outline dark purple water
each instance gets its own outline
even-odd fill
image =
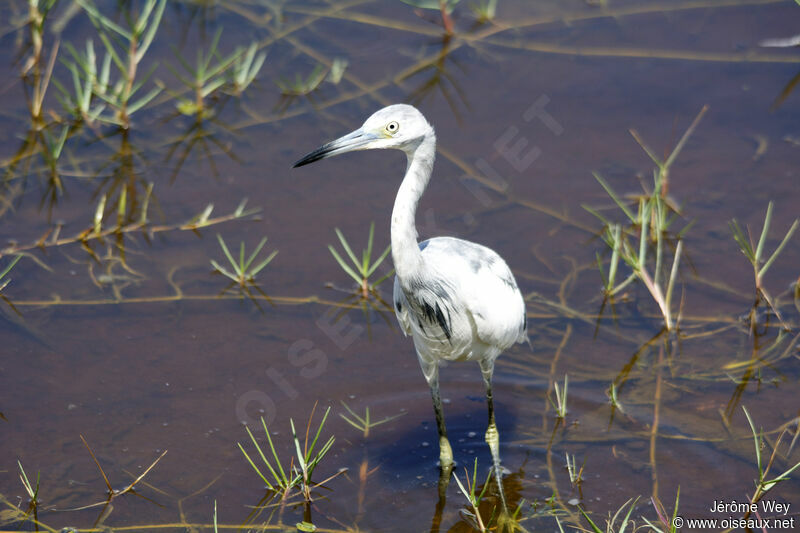
[[[290,165],[304,153],[359,126],[372,111],[392,102],[414,102],[436,128],[441,150],[417,219],[420,236],[454,235],[491,246],[507,260],[527,297],[532,350],[520,345],[499,359],[494,385],[507,495],[529,530],[557,528],[545,501],[570,512],[561,523],[586,525],[574,506],[579,500],[600,524],[630,498],[641,497],[632,516],[657,519],[648,499],[655,493],[671,512],[678,486],[683,517],[727,518],[708,509],[716,499],[746,501],[758,476],[752,438],[742,405],[768,434],[767,459],[781,427],[788,428],[770,476],[776,476],[800,459],[789,445],[798,428],[798,303],[790,291],[800,275],[800,234],[793,237],[763,280],[791,332],[783,334],[774,315],[753,334],[741,320],[755,301],[752,267],[738,249],[728,225],[734,216],[758,237],[769,200],[775,205],[766,252],[771,253],[800,211],[800,96],[794,89],[800,63],[797,49],[760,48],[759,41],[795,34],[800,7],[789,1],[681,3],[610,2],[607,11],[584,2],[502,1],[494,24],[478,26],[467,1],[455,8],[456,36],[443,40],[435,10],[416,15],[408,4],[384,1],[288,3],[280,20],[260,4],[170,2],[142,71],[157,63],[153,77],[169,89],[136,114],[126,135],[106,126],[74,128],[56,168],[62,189],[51,196],[52,175],[38,153],[20,73],[28,54],[27,3],[11,2],[0,7],[0,170],[3,176],[1,243],[34,243],[60,223],[62,237],[90,228],[100,196],[109,198],[103,227],[114,226],[120,189],[141,206],[148,183],[154,183],[148,218],[153,225],[180,225],[214,204],[213,216],[231,214],[244,197],[259,215],[200,229],[130,234],[88,242],[36,248],[21,260],[10,274],[0,324],[0,496],[26,509],[28,500],[18,478],[18,459],[31,479],[41,472],[39,520],[50,527],[209,525],[216,499],[221,525],[284,523],[291,529],[304,518],[302,505],[250,515],[265,495],[264,484],[243,458],[236,441],[254,451],[243,425],[266,415],[285,466],[293,452],[289,418],[303,430],[313,406],[332,409],[322,434],[337,439],[315,474],[317,481],[348,468],[317,491],[310,517],[323,530],[427,531],[437,519],[437,435],[428,391],[412,349],[389,310],[342,308],[330,303],[351,301],[351,281],[327,251],[339,227],[358,253],[374,220],[376,252],[389,244],[389,214],[405,163],[401,153],[361,152],[291,171]],[[624,220],[591,173],[597,171],[622,195],[651,186],[653,164],[627,131],[633,127],[659,156],[665,157],[704,105],[708,111],[671,169],[669,195],[684,213],[675,231],[690,221],[674,304],[683,299],[681,332],[653,340],[662,326],[656,305],[641,282],[605,308],[594,253],[605,253],[600,222],[580,206],[602,207],[611,219]],[[241,97],[219,96],[199,135],[194,119],[176,113],[176,97],[184,88],[165,64],[180,68],[175,52],[194,62],[197,47],[206,49],[219,27],[221,55],[257,40],[269,54],[257,80]],[[477,456],[481,483],[491,460],[483,438],[486,421],[480,373],[475,365],[449,365],[441,371],[448,427],[459,466],[470,466]],[[237,253],[242,240],[250,251],[267,235],[266,251],[280,252],[257,277],[265,298],[219,298],[228,282],[212,270],[210,259],[226,264],[216,233]],[[349,61],[341,83],[324,82],[308,96],[283,97],[275,81],[303,76],[338,57]],[[133,494],[115,498],[109,515],[97,508],[63,511],[105,500],[105,484],[79,436],[85,437],[116,489],[129,483],[168,449]],[[81,49],[87,37],[103,48],[85,13],[79,11],[64,27],[59,57],[69,59],[66,41]],[[439,530],[470,531],[459,512],[467,502],[451,482]],[[403,415],[371,430],[367,439],[343,420],[343,402],[374,419]],[[45,118],[56,136],[67,119],[52,83],[44,100]],[[568,416],[558,423],[546,396],[569,375]],[[773,487],[767,499],[800,506],[800,484],[794,479]],[[46,21],[45,57],[56,37],[48,25],[65,16],[71,2],[61,1]],[[568,480],[565,453],[585,465],[580,490]],[[71,74],[59,61],[52,76],[71,90]],[[615,381],[623,411],[612,410],[606,392]],[[0,512],[5,528],[34,528]],[[113,2],[102,2],[102,11],[123,22]],[[488,517],[497,491],[492,488],[481,511]],[[468,177],[471,173],[506,193],[500,193]],[[391,280],[378,288],[389,302]]]

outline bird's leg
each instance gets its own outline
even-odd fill
[[[453,456],[451,447],[448,439],[439,390],[438,370],[438,362],[435,360],[430,360],[422,356],[418,353],[419,361],[424,375],[429,385],[433,402],[439,438],[440,452],[440,463],[443,473],[447,470],[447,479],[449,482],[449,473],[452,469],[453,465]]]
[[[435,381],[431,385],[431,393],[433,401],[438,432],[439,436],[440,458],[440,463],[443,473],[446,470],[452,470],[453,464],[453,456],[451,447],[448,438],[440,396],[438,381],[438,374]]]
[[[486,390],[488,413],[488,427],[485,435],[485,439],[490,448],[493,461],[493,468],[501,499],[503,510],[507,512],[507,507],[502,482],[502,473],[499,452],[499,434],[496,427],[493,402],[492,387],[492,378],[494,367],[494,359],[480,361],[480,364]]]

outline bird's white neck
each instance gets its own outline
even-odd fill
[[[435,156],[435,149],[436,139],[433,130],[425,135],[417,146],[406,151],[408,159],[407,170],[396,197],[392,214],[391,227],[391,235],[392,255],[396,273],[401,282],[412,278],[418,271],[421,265],[421,253],[419,249],[415,224],[415,216],[418,203],[430,179]]]

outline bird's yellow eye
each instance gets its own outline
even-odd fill
[[[394,121],[392,121],[386,125],[385,129],[388,133],[393,135],[394,134],[399,130],[399,126],[398,122]]]

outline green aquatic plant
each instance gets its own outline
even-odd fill
[[[578,469],[575,456],[567,453],[565,455],[565,465],[569,476],[570,482],[573,486],[577,486],[579,487],[584,480],[583,476],[583,472],[585,465],[585,461]]]
[[[207,116],[210,112],[204,100],[221,88],[228,82],[229,76],[228,71],[243,52],[240,48],[225,57],[220,57],[218,49],[222,31],[222,27],[214,34],[208,51],[204,53],[202,49],[198,49],[195,65],[190,65],[181,55],[178,50],[173,48],[174,54],[185,73],[181,72],[170,64],[166,65],[173,75],[193,93],[193,100],[178,96],[176,106],[180,113],[187,115]],[[243,81],[246,81],[246,73]],[[211,64],[215,58],[216,62]]]
[[[37,130],[43,127],[45,123],[44,114],[44,101],[51,81],[56,59],[58,55],[59,45],[58,40],[53,46],[46,66],[44,72],[42,72],[39,61],[37,60],[32,77],[26,77],[23,86],[26,90],[27,102],[29,114],[31,119],[32,127]]]
[[[153,42],[166,5],[166,0],[146,0],[138,16],[130,21],[129,28],[124,28],[99,12],[92,0],[77,0],[78,4],[85,10],[98,31],[107,53],[117,68],[118,80],[112,84],[109,77],[105,77],[106,83],[102,85],[103,75],[94,86],[94,93],[113,110],[113,114],[101,114],[97,118],[102,121],[120,126],[125,129],[130,128],[130,116],[152,101],[161,91],[160,87],[155,87],[137,99],[133,99],[156,68],[154,64],[144,76],[139,77],[139,68],[145,55]]]
[[[61,59],[70,72],[73,86],[71,91],[54,78],[54,83],[61,94],[57,96],[65,110],[76,120],[91,125],[95,123],[107,106],[96,94],[96,88],[108,87],[110,74],[111,56],[107,51],[99,69],[92,39],[87,39],[85,53],[78,52],[69,42],[65,45],[73,59],[72,61]]]
[[[678,240],[673,257],[672,265],[665,285],[661,279],[662,274],[663,235],[659,230],[656,234],[656,257],[652,275],[648,265],[648,246],[647,239],[650,216],[651,203],[644,200],[640,200],[638,217],[641,222],[638,247],[634,246],[629,242],[627,234],[620,233],[618,226],[607,228],[603,235],[608,245],[613,250],[609,276],[606,280],[606,294],[612,297],[636,278],[641,280],[659,307],[667,330],[671,330],[678,325],[673,319],[672,298],[682,251],[682,240]],[[632,272],[625,281],[618,285],[613,286],[614,274],[619,257],[628,265]],[[602,263],[598,260],[598,265],[602,273]]]
[[[481,502],[487,491],[491,477],[491,472],[489,472],[481,490],[477,490],[477,458],[475,458],[471,478],[469,472],[466,467],[464,468],[465,476],[465,480],[463,484],[456,473],[454,478],[462,495],[466,498],[469,505],[469,510],[462,510],[462,514],[470,523],[473,527],[482,533],[489,532],[488,525],[493,517],[491,517],[485,521],[481,515],[479,507]]]
[[[35,516],[40,504],[39,498],[40,478],[40,473],[37,472],[35,487],[30,481],[20,461],[18,459],[19,478],[28,497],[28,508],[22,521],[23,524],[29,516],[33,515]]]
[[[293,420],[290,417],[290,424],[295,447],[297,460],[300,467],[299,471],[295,469],[298,474],[301,488],[306,502],[311,502],[312,475],[315,469],[330,449],[335,441],[335,437],[331,436],[319,449],[319,451],[315,451],[322,429],[330,411],[330,407],[327,408],[320,423],[311,443],[309,445],[309,434],[316,407],[316,402],[309,417],[305,435],[304,444],[301,450],[300,442],[297,436]],[[339,474],[333,474],[335,475],[317,484],[323,484],[333,477]]]
[[[217,511],[217,503],[215,499],[214,504],[213,519],[213,523],[214,533],[218,533]]]
[[[653,523],[645,517],[641,518],[651,529],[654,533],[677,533],[678,529],[676,525],[676,518],[678,514],[680,491],[680,487],[678,487],[673,512],[670,518],[665,508],[658,498],[651,497],[651,502],[655,510],[658,517],[658,523]]]
[[[12,281],[10,277],[7,277],[10,272],[19,261],[23,255],[16,255],[3,269],[0,273],[0,292]]]
[[[556,412],[556,416],[560,419],[566,418],[567,411],[568,380],[568,376],[566,374],[565,377],[563,387],[559,386],[558,382],[554,382],[553,386],[556,399],[554,402],[548,394],[548,400],[554,408]]]
[[[616,383],[613,380],[610,387],[606,392],[609,399],[609,403],[611,404],[612,408],[624,413],[623,407],[618,398],[618,391]]]
[[[764,260],[764,247],[771,224],[773,208],[773,202],[769,201],[760,237],[757,244],[753,244],[752,235],[748,226],[746,235],[735,218],[729,224],[734,237],[741,251],[750,262],[753,268],[755,284],[757,295],[763,298],[780,319],[780,315],[774,304],[772,298],[763,285],[763,279],[766,273],[783,250],[797,229],[800,224],[800,219],[795,219],[779,244],[768,259]]]
[[[289,79],[282,77],[274,81],[279,88],[284,96],[302,96],[307,95],[317,89],[321,83],[325,80],[327,74],[327,70],[322,64],[317,64],[308,76],[304,78],[298,73],[293,81]]]
[[[387,247],[373,262],[372,258],[374,235],[374,222],[371,222],[366,248],[362,252],[362,256],[360,261],[353,252],[349,244],[339,228],[335,228],[335,232],[345,252],[352,262],[353,266],[348,265],[333,245],[328,245],[328,249],[342,269],[359,285],[362,297],[366,299],[375,288],[393,274],[394,270],[390,271],[371,283],[369,279],[386,258],[391,250],[391,245]]]
[[[677,326],[672,308],[671,302],[682,251],[682,239],[693,223],[686,224],[673,238],[676,242],[670,270],[665,272],[665,244],[669,240],[667,233],[673,224],[680,216],[680,211],[669,198],[668,193],[671,167],[708,109],[704,106],[684,133],[667,158],[662,161],[635,130],[631,130],[631,135],[656,165],[653,175],[653,186],[651,190],[646,189],[636,198],[637,210],[632,210],[628,202],[619,195],[598,172],[592,174],[628,221],[628,226],[614,223],[596,209],[586,205],[582,206],[604,223],[604,227],[600,235],[612,252],[607,275],[600,254],[596,255],[597,264],[602,278],[606,297],[613,297],[637,279],[641,280],[659,307],[667,330],[672,330]],[[631,268],[631,272],[622,282],[617,283],[620,259]],[[651,246],[655,248],[654,266],[649,266],[648,253]],[[629,239],[636,239],[638,231],[638,247],[630,244]]]
[[[614,515],[606,519],[606,525],[605,529],[601,529],[589,516],[582,507],[577,508],[589,524],[593,533],[624,533],[630,525],[632,533],[636,531],[635,524],[630,519],[632,513],[639,498],[630,499],[626,502],[616,511]],[[617,521],[627,506],[627,512],[622,518],[618,526]]]
[[[757,430],[750,414],[746,408],[742,406],[753,436],[758,474],[758,478],[755,482],[755,489],[753,494],[750,498],[750,504],[756,504],[779,483],[790,480],[789,475],[800,467],[800,462],[798,462],[777,476],[770,478],[769,475],[779,450],[781,441],[787,430],[782,430],[774,444],[772,452],[766,464],[763,463],[762,450],[766,448],[763,430]],[[743,518],[748,518],[751,513],[748,509]]]
[[[335,442],[335,437],[331,436],[328,440],[317,449],[317,445],[325,422],[330,411],[330,407],[327,408],[312,440],[309,442],[310,429],[316,407],[316,403],[309,417],[304,443],[302,447],[295,430],[294,422],[290,418],[290,423],[296,456],[291,458],[288,468],[284,468],[273,443],[268,427],[262,416],[261,421],[269,446],[271,458],[268,459],[262,447],[258,442],[249,427],[245,428],[266,470],[259,467],[247,452],[241,443],[236,443],[252,468],[264,482],[269,490],[279,495],[282,501],[286,499],[294,488],[298,487],[307,502],[311,502],[311,486],[323,484],[337,475],[332,476],[321,482],[315,484],[311,479],[314,471]],[[295,466],[295,459],[299,467]]]
[[[406,414],[402,413],[392,416],[388,416],[376,421],[371,420],[369,407],[367,406],[363,417],[354,412],[343,400],[342,404],[349,414],[349,416],[342,413],[339,416],[356,429],[362,432],[364,438],[367,438],[372,428],[388,422]]]
[[[495,19],[498,0],[480,0],[478,4],[472,5],[472,9],[479,22],[487,22]]]
[[[28,15],[27,24],[30,28],[31,48],[31,53],[22,69],[23,75],[30,71],[35,65],[40,63],[43,47],[43,40],[45,21],[49,13],[58,0],[28,0]]]
[[[117,489],[113,487],[100,463],[83,435],[79,435],[83,443],[97,467],[105,483],[107,491],[107,499],[95,503],[71,509],[77,511],[102,506],[101,516],[105,516],[113,510],[112,501],[118,497],[128,493],[136,494],[133,488],[147,476],[147,475],[167,453],[168,450],[164,450],[144,471],[131,482],[121,488]]]
[[[263,248],[267,241],[267,236],[262,239],[251,254],[245,260],[245,246],[244,241],[240,243],[240,251],[238,261],[233,257],[224,240],[218,233],[217,235],[218,241],[232,269],[232,271],[224,267],[214,260],[210,261],[215,270],[227,277],[240,286],[243,287],[255,281],[255,276],[269,264],[277,254],[277,250],[272,251],[269,255],[254,266],[253,263]]]
[[[256,53],[258,49],[258,43],[254,42],[245,50],[237,48],[234,61],[230,70],[230,75],[232,87],[232,92],[236,95],[241,95],[250,85],[255,79],[264,64],[267,54],[266,52]]]

